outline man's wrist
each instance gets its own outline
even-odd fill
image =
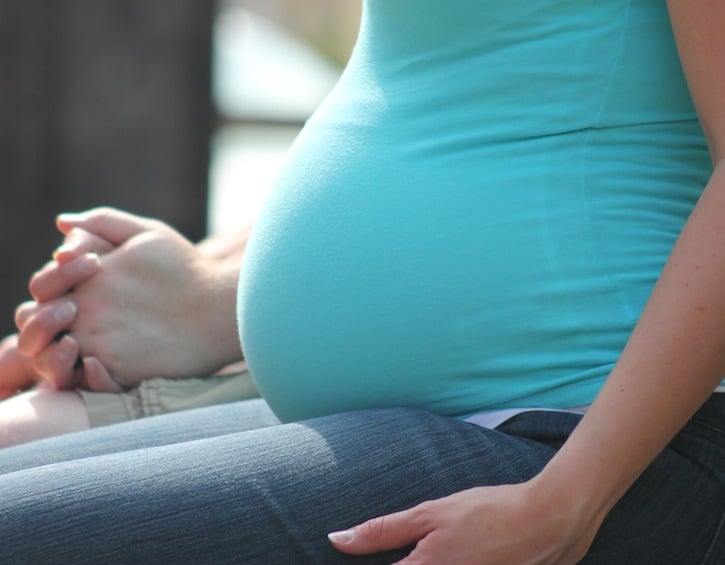
[[[209,303],[206,309],[208,322],[206,335],[204,338],[207,342],[208,351],[213,352],[214,359],[221,367],[239,360],[243,357],[237,331],[236,312],[236,299],[237,287],[240,265],[238,260],[230,258],[219,262],[212,267],[208,284],[208,293]]]

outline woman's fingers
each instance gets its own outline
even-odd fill
[[[79,213],[69,213],[59,215],[56,222],[59,229],[62,233],[69,234],[73,228],[80,228],[97,236],[116,246],[122,244],[135,235],[159,226],[160,222],[147,218],[120,211],[112,208],[102,207]]]
[[[328,534],[328,538],[337,549],[345,553],[357,555],[368,554],[405,547],[416,543],[430,532],[432,528],[426,520],[419,518],[424,515],[419,512],[420,506],[411,509],[384,516],[374,518],[350,529]]]
[[[21,304],[16,312],[16,324],[20,330],[18,341],[18,349],[24,356],[33,357],[38,355],[60,334],[68,330],[75,320],[77,313],[77,305],[66,297],[43,303],[27,303]]]
[[[31,301],[27,301],[22,303],[16,308],[14,318],[15,324],[18,329],[22,330],[25,324],[30,317],[34,314],[38,306],[37,302]]]
[[[81,387],[95,392],[112,393],[120,393],[124,390],[111,376],[98,359],[94,357],[87,357],[82,360],[82,365],[78,363],[80,349],[74,338],[70,335],[66,335],[57,343],[53,343],[34,359],[34,366],[36,371],[57,390],[70,390]]]
[[[53,259],[58,263],[66,263],[88,253],[94,253],[98,255],[102,255],[108,253],[114,249],[114,245],[102,238],[96,235],[79,228],[72,228],[66,237],[63,244],[53,252]]]
[[[65,263],[54,262],[49,263],[34,275],[31,279],[29,286],[30,293],[37,302],[46,302],[59,298],[71,290],[77,285],[87,280],[98,272],[100,265],[100,258],[94,253],[89,253]]]
[[[33,366],[36,372],[47,381],[52,384],[52,388],[59,390],[71,390],[78,387],[80,378],[80,372],[76,365],[80,350],[76,341],[66,334],[56,343],[52,343],[39,354],[33,358]]]

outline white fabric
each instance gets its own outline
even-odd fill
[[[541,408],[517,408],[498,410],[480,412],[472,415],[463,420],[486,428],[493,429],[515,416],[530,411],[541,411],[564,412],[583,414],[587,411],[589,405],[563,410],[559,409]],[[718,385],[713,393],[725,393],[725,385]]]
[[[587,405],[566,410],[545,408],[517,408],[489,411],[481,412],[465,418],[465,421],[487,428],[493,429],[515,416],[530,411],[539,411],[562,412],[584,414],[589,406]]]

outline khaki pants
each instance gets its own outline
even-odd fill
[[[138,387],[118,394],[80,391],[86,404],[92,427],[96,427],[154,415],[260,397],[249,372],[244,367],[241,371],[200,378],[167,379],[157,378],[144,381]]]

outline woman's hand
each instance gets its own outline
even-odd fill
[[[13,335],[4,340],[0,349],[0,372],[3,392],[8,396],[30,387],[41,380],[48,388],[71,389],[81,385],[99,392],[117,392],[122,390],[96,359],[85,359],[82,364],[77,363],[80,349],[76,341],[67,334],[77,315],[77,307],[66,295],[76,286],[88,280],[95,275],[100,267],[99,254],[106,254],[115,248],[110,242],[81,229],[67,229],[64,244],[53,253],[53,259],[31,277],[29,288],[35,300],[21,304],[16,311],[16,325],[21,331],[21,336]]]
[[[459,565],[502,564],[575,564],[583,558],[592,542],[601,522],[585,515],[587,509],[581,508],[573,497],[568,500],[553,500],[550,492],[543,492],[535,479],[523,484],[475,488],[421,504],[408,510],[370,520],[349,530],[330,534],[330,540],[338,550],[351,554],[367,554],[400,548],[415,544],[415,548],[408,557],[399,562],[406,564],[433,564],[447,563]]]
[[[75,320],[75,305],[59,300],[76,285],[89,279],[97,272],[99,265],[97,254],[107,253],[114,247],[107,242],[89,233],[76,229],[69,232],[62,246],[54,254],[54,259],[33,275],[30,284],[31,295],[39,302],[55,301],[58,306],[64,305],[55,317],[53,309],[45,308],[53,317],[45,321],[48,326],[45,336],[20,342],[18,335],[11,335],[0,341],[0,398],[4,398],[30,388],[43,379],[53,388],[68,388],[62,384],[77,380],[79,370],[75,365],[78,353],[78,346],[72,338],[63,335]],[[16,312],[16,323],[21,329],[35,310],[37,304],[31,301],[20,305]],[[119,386],[105,382],[98,371],[94,371],[90,380],[107,391]]]

